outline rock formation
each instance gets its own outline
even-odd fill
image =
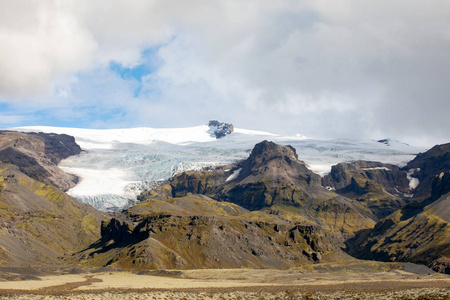
[[[330,242],[327,236],[319,226],[294,223],[277,216],[251,212],[230,203],[215,201],[202,196],[189,195],[181,198],[169,199],[165,201],[155,200],[139,204],[126,212],[126,220],[122,221],[114,219],[102,224],[102,238],[91,247],[75,255],[79,262],[97,266],[108,266],[127,269],[143,269],[166,268],[186,269],[195,268],[283,268],[321,261],[335,260],[345,255]],[[161,211],[170,207],[172,211],[168,212]]]
[[[208,124],[212,132],[212,135],[216,137],[218,139],[222,138],[234,132],[234,126],[230,123],[219,122],[218,120],[210,120]]]
[[[38,133],[40,134],[29,133],[31,134],[7,131],[0,131],[0,161],[13,164],[19,167],[20,171],[34,179],[46,183],[51,184],[66,191],[75,185],[78,181],[78,177],[66,173],[57,167],[57,164],[63,159],[81,152],[81,148],[76,144],[74,138],[67,135],[50,134]]]

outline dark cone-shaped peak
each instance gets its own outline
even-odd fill
[[[295,149],[291,145],[284,146],[278,145],[272,142],[266,140],[257,144],[256,144],[251,153],[250,159],[257,160],[260,158],[262,159],[279,158],[283,157],[292,160],[297,160],[298,156]]]
[[[307,168],[304,162],[298,160],[298,156],[295,150],[292,146],[288,146],[278,145],[269,141],[264,141],[255,145],[248,159],[242,163],[243,170],[242,170],[240,178],[246,181],[252,181],[264,178],[275,180],[282,180],[292,182],[304,181],[306,178],[319,177]]]

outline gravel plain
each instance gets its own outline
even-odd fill
[[[112,300],[119,299],[236,299],[369,299],[450,299],[450,276],[441,274],[419,274],[398,270],[393,270],[374,272],[334,272],[310,270],[282,270],[223,269],[219,270],[155,271],[133,272],[105,272],[44,276],[30,280],[0,281],[0,299],[29,300],[39,299],[54,300],[80,299],[87,300],[108,299]]]

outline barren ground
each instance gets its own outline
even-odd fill
[[[298,269],[285,270],[249,269],[229,269],[170,271],[119,272],[103,270],[99,272],[86,271],[79,274],[37,276],[31,280],[0,281],[0,299],[145,299],[450,299],[450,276],[436,273],[428,274],[419,269],[409,272],[398,269],[384,269],[379,266],[374,267],[348,266],[325,265]]]

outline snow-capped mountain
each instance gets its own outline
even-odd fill
[[[357,140],[343,139],[325,140],[309,139],[299,134],[295,136],[282,136],[266,132],[234,128],[217,138],[217,129],[220,125],[219,123],[186,128],[157,129],[151,128],[111,129],[102,130],[54,127],[23,127],[10,129],[27,132],[64,133],[75,137],[76,141],[85,152],[64,160],[58,165],[65,171],[79,176],[82,180],[67,193],[83,202],[88,203],[101,210],[108,211],[120,210],[128,207],[137,201],[136,197],[142,190],[157,186],[159,182],[187,170],[197,170],[205,167],[230,163],[247,158],[254,145],[264,140],[268,140],[283,145],[289,144],[295,148],[300,160],[305,161],[311,170],[322,175],[328,173],[333,165],[343,161],[365,160],[404,165],[414,157],[421,149],[401,143],[384,143],[371,140]]]

